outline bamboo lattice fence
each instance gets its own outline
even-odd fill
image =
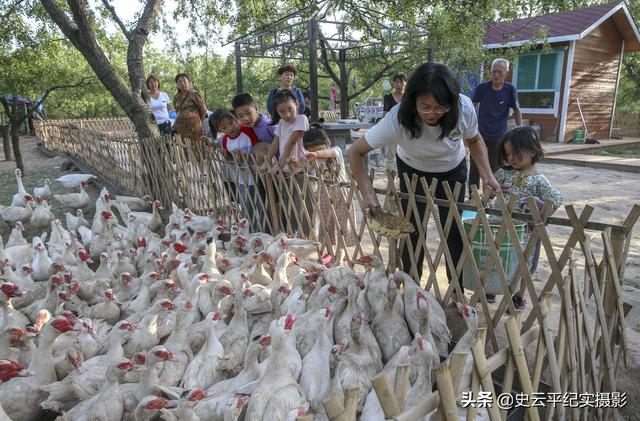
[[[409,241],[381,237],[368,226],[359,210],[362,198],[354,182],[340,182],[326,166],[313,162],[297,177],[281,171],[261,175],[257,165],[261,157],[239,156],[229,163],[221,152],[205,142],[169,137],[138,140],[127,121],[106,119],[81,123],[72,121],[36,122],[36,133],[46,148],[77,157],[103,177],[131,194],[153,193],[169,209],[171,203],[233,222],[245,216],[254,230],[273,233],[284,232],[318,240],[320,255],[344,258],[348,264],[367,253],[386,259],[388,272],[400,268],[417,280],[417,257],[424,251],[424,270],[420,285],[431,291],[445,308],[449,308],[454,295],[478,308],[482,326],[471,348],[474,369],[470,377],[462,378],[465,355],[454,355],[435,371],[437,390],[420,402],[404,402],[407,375],[399,369],[395,382],[383,375],[373,383],[388,419],[417,420],[437,408],[439,419],[456,420],[464,397],[477,398],[483,392],[497,392],[491,379],[500,381],[501,393],[523,393],[531,398],[542,392],[548,403],[543,409],[531,404],[526,409],[527,419],[614,419],[617,410],[589,403],[564,406],[551,404],[552,397],[603,393],[616,395],[616,373],[620,366],[628,366],[625,318],[630,309],[621,296],[621,286],[633,227],[640,216],[640,205],[635,204],[622,225],[609,225],[590,221],[594,208],[587,205],[579,212],[571,204],[564,207],[569,218],[552,217],[550,202],[540,210],[531,202],[532,214],[515,213],[515,201],[507,202],[499,192],[493,209],[487,206],[487,196],[474,189],[471,204],[455,202],[462,185],[444,185],[447,199],[436,198],[437,180],[430,185],[423,179],[404,177],[412,192],[420,184],[426,196],[399,193],[393,175],[379,177],[370,173],[383,208],[404,214],[407,220],[418,213],[418,202],[427,208],[416,231],[419,238],[415,251]],[[340,420],[354,419],[354,393],[347,393],[345,402],[331,401],[327,411]],[[445,240],[453,225],[462,234],[464,249],[458,264],[454,265]],[[539,239],[543,247],[539,265],[547,277],[538,286],[529,271],[529,260]],[[532,305],[523,311],[515,311],[511,297],[519,282],[524,282]],[[488,303],[483,289],[491,277],[499,284],[499,304]],[[474,255],[479,230],[484,231],[486,260],[481,265]],[[515,260],[515,270],[507,271],[501,253],[506,239]],[[492,405],[488,410],[490,420],[506,419],[508,412],[496,406],[496,395],[492,395]],[[567,234],[561,243],[550,235],[549,226],[564,226]],[[472,279],[477,286],[475,293],[464,295],[460,278]],[[398,252],[408,246],[411,257],[411,266],[402,268]],[[524,239],[516,227],[527,221],[534,228]],[[439,219],[440,206],[452,209],[443,225]],[[467,407],[465,419],[474,419],[479,408]],[[473,218],[462,221],[462,209],[477,212]],[[452,280],[447,283],[444,268],[448,266]],[[408,204],[403,212],[401,199]],[[149,180],[155,180],[153,192]]]

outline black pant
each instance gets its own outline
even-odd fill
[[[397,156],[397,166],[400,179],[400,191],[408,194],[408,187],[404,181],[403,173],[407,173],[410,178],[414,174],[425,179],[431,185],[433,178],[438,180],[435,197],[439,199],[447,199],[442,182],[448,182],[453,192],[456,182],[465,185],[467,177],[466,159],[462,160],[458,166],[449,172],[439,173],[427,173],[412,168]],[[447,239],[447,246],[451,255],[454,265],[457,265],[463,250],[463,241],[457,226],[453,220]],[[426,203],[417,202],[416,205],[421,222],[416,221],[414,212],[412,213],[411,222],[417,229],[408,237],[415,252],[419,239],[417,225],[421,223],[426,210]],[[402,253],[402,261],[403,271],[409,273],[411,267],[410,250],[406,242]],[[416,261],[418,276],[422,278],[424,255],[424,251],[427,245],[425,243]],[[449,207],[443,206],[438,206],[439,219],[443,229],[449,212]],[[414,194],[425,197],[425,193],[420,182],[418,182]],[[457,198],[457,202],[462,202],[466,191],[462,188]],[[402,206],[405,214],[409,205],[408,200],[402,199]],[[452,276],[448,265],[446,265],[447,277],[450,281]],[[462,289],[462,276],[459,276],[459,282]]]
[[[493,173],[498,169],[498,165],[499,147],[500,139],[483,139],[487,148],[490,166]],[[469,175],[469,192],[471,192],[471,186],[475,184],[479,190],[480,188],[480,178],[478,170],[472,157],[470,161],[471,161]]]

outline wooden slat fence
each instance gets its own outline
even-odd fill
[[[170,137],[138,140],[135,134],[118,131],[127,125],[114,119],[83,123],[92,129],[78,129],[74,122],[36,123],[37,135],[48,149],[75,156],[102,176],[131,194],[153,193],[169,210],[171,202],[201,214],[207,213],[234,223],[244,216],[254,231],[281,232],[317,240],[320,256],[344,257],[348,264],[367,253],[386,259],[389,272],[400,268],[417,280],[417,258],[422,251],[425,255],[421,285],[432,292],[445,308],[455,296],[479,309],[482,327],[472,348],[474,374],[464,382],[460,375],[460,358],[452,358],[437,374],[438,391],[420,403],[395,402],[385,416],[400,420],[415,420],[437,408],[439,419],[456,419],[450,410],[460,407],[463,392],[494,391],[492,381],[501,370],[502,393],[518,390],[531,396],[540,392],[562,395],[566,393],[616,393],[616,374],[620,365],[628,366],[625,317],[629,310],[622,301],[621,286],[633,227],[640,216],[640,205],[635,205],[622,225],[609,225],[590,221],[594,208],[588,205],[580,211],[566,204],[567,218],[550,217],[550,202],[539,211],[530,198],[531,214],[514,213],[515,202],[507,203],[500,192],[492,209],[487,207],[488,196],[474,189],[471,203],[457,203],[455,199],[461,186],[444,184],[447,199],[436,198],[437,179],[430,185],[422,178],[403,176],[413,192],[419,184],[426,196],[398,193],[392,174],[385,177],[371,173],[382,207],[402,213],[406,219],[419,216],[417,249],[413,250],[410,241],[384,238],[370,228],[359,211],[362,198],[353,180],[339,180],[323,163],[306,162],[306,170],[295,176],[283,171],[262,173],[258,166],[262,157],[240,156],[230,161],[206,142]],[[556,419],[613,419],[616,409],[587,406],[572,408],[548,404],[546,408],[530,407],[525,410],[530,421],[550,416]],[[539,265],[549,274],[542,287],[537,289],[529,269],[529,260],[539,239],[542,249]],[[454,265],[445,241],[453,225],[460,231],[465,246],[458,264]],[[510,298],[520,281],[525,283],[532,306],[523,311],[516,311]],[[498,305],[488,303],[483,288],[492,277],[498,283]],[[473,256],[478,247],[476,232],[484,231],[486,259],[483,265]],[[516,270],[505,270],[502,244],[508,239]],[[549,223],[566,226],[569,232],[563,241],[550,237]],[[472,279],[477,289],[471,296],[463,294],[460,278]],[[411,266],[402,268],[398,257],[403,247],[409,247]],[[505,419],[507,412],[496,407],[489,410],[491,420]],[[534,227],[524,239],[518,229],[524,221]],[[442,206],[450,207],[447,220],[441,225],[438,215]],[[461,209],[475,210],[475,218],[462,221]],[[474,419],[478,408],[468,408],[466,419]],[[422,218],[418,215],[418,202],[427,207]],[[444,268],[449,267],[452,280],[447,283]],[[395,390],[378,390],[388,398]],[[401,198],[408,204],[403,211]]]

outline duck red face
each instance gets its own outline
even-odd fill
[[[236,408],[239,409],[243,408],[248,402],[250,398],[250,396],[249,395],[245,395],[238,398],[237,399]]]
[[[304,276],[306,282],[315,282],[318,280],[319,276],[319,274],[317,273],[311,273]]]
[[[133,359],[136,364],[142,365],[145,363],[146,359],[146,355],[142,352],[139,352],[134,355]]]
[[[126,360],[117,364],[117,368],[122,371],[130,371],[134,369],[135,368],[135,364],[134,362],[130,360]]]
[[[74,323],[69,321],[67,318],[63,317],[54,317],[56,318],[52,319],[50,323],[53,329],[60,333],[64,333],[70,331],[74,328]]]
[[[179,253],[185,253],[188,249],[186,245],[180,241],[176,242],[173,245],[174,250]]]
[[[248,288],[243,291],[243,296],[248,298],[249,297],[253,297],[255,295],[253,291],[250,289]]]
[[[222,319],[222,314],[218,312],[214,312],[212,316],[212,321],[217,321]]]
[[[259,344],[264,347],[266,347],[270,345],[272,340],[271,336],[267,335],[262,335],[259,340]]]
[[[163,309],[170,311],[172,311],[176,309],[176,305],[171,301],[169,300],[162,300],[161,304],[160,304]]]
[[[336,286],[334,285],[329,285],[328,289],[327,289],[329,293],[334,294],[338,292],[336,291],[338,291]]]
[[[107,211],[102,211],[101,214],[102,218],[106,221],[107,221],[114,215],[111,212]]]
[[[82,249],[78,251],[78,257],[81,261],[85,262],[89,260],[90,258],[90,254],[85,250]]]
[[[285,319],[284,329],[288,331],[289,331],[292,329],[296,319],[294,315],[292,314],[287,314],[287,315]]]
[[[230,295],[233,293],[233,289],[231,287],[223,285],[217,288],[218,293],[222,294],[223,295]]]
[[[423,304],[425,307],[429,304],[428,303],[427,299],[424,293],[420,290],[418,290],[416,296],[416,304],[419,309],[421,304],[421,300],[422,301],[425,303]]]
[[[2,359],[0,362],[0,383],[3,383],[17,376],[25,368],[17,362],[6,359]]]
[[[3,294],[9,298],[13,298],[18,297],[24,295],[24,292],[17,287],[14,283],[10,282],[5,282],[0,286],[0,290]]]
[[[203,399],[206,395],[205,391],[201,389],[195,389],[190,392],[190,393],[187,399],[189,401],[198,401]]]
[[[120,278],[122,282],[126,283],[130,283],[132,278],[131,274],[128,272],[124,272],[120,274]]]
[[[371,256],[366,255],[356,260],[354,260],[354,263],[359,263],[357,264],[365,265],[369,264],[373,261],[373,257]]]
[[[133,323],[124,320],[118,323],[118,329],[123,330],[127,330],[130,332],[134,331],[136,329],[136,325]]]
[[[157,410],[162,409],[166,407],[168,401],[164,398],[160,397],[156,397],[149,399],[144,405],[145,409],[153,410]]]
[[[173,354],[164,347],[163,346],[159,346],[153,349],[153,355],[163,361],[170,360],[173,356]]]

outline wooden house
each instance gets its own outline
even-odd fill
[[[618,1],[613,3],[505,22],[487,23],[483,45],[500,55],[505,49],[528,45],[532,48],[518,55],[516,62],[512,64],[510,76],[512,82],[518,89],[520,105],[523,116],[532,124],[537,123],[541,128],[541,138],[545,140],[568,141],[576,129],[583,127],[582,116],[590,137],[605,139],[611,137],[621,65],[624,53],[640,50],[640,34],[625,2]]]

